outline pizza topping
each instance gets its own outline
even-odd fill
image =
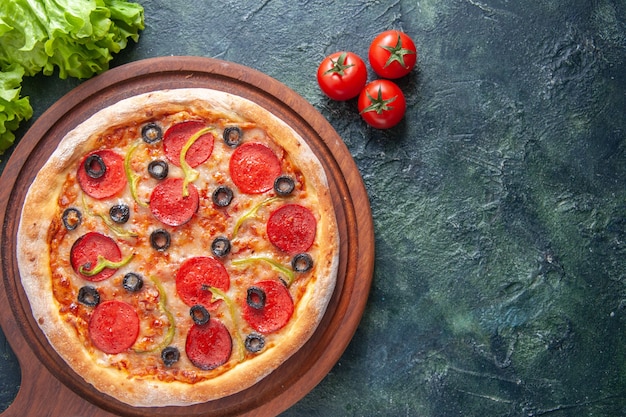
[[[291,263],[292,268],[295,272],[302,273],[309,271],[313,266],[313,259],[309,254],[305,253],[301,253],[294,256]]]
[[[84,166],[87,176],[93,179],[97,179],[102,177],[106,172],[106,166],[103,159],[97,154],[92,154],[87,157]]]
[[[152,192],[150,199],[150,208],[154,216],[163,223],[170,226],[180,226],[186,223],[191,219],[198,209],[199,205],[199,195],[197,189],[193,184],[189,184],[188,188],[189,196],[183,196],[183,180],[179,178],[169,178],[158,184]]]
[[[243,138],[243,131],[237,126],[233,126],[229,127],[226,127],[223,132],[223,138],[226,144],[230,147],[234,148],[238,146],[242,142]]]
[[[208,311],[204,306],[198,304],[190,307],[190,315],[195,324],[202,325],[207,323],[210,319],[210,315]]]
[[[275,179],[281,174],[281,165],[279,160],[275,153],[267,146],[261,143],[251,142],[239,146],[233,153],[230,160],[229,166],[231,178],[241,192],[249,194],[259,194],[272,189]]]
[[[111,262],[118,262],[122,261],[122,255],[120,249],[112,238],[96,232],[89,232],[76,240],[73,245],[70,251],[70,261],[74,271],[86,279],[93,282],[101,281],[110,277],[115,273],[115,268],[102,267],[103,263],[101,261],[98,273],[93,273],[95,268],[99,262],[99,258],[107,259]]]
[[[209,288],[214,287],[224,291],[228,290],[230,286],[230,278],[227,271],[221,263],[212,257],[194,257],[186,260],[181,266],[176,274],[176,286],[177,292],[182,301],[189,306],[200,304],[212,311],[216,309],[221,301],[218,300],[213,301],[212,293]]]
[[[233,198],[233,191],[229,187],[221,185],[217,187],[212,194],[212,200],[215,205],[219,207],[224,207],[228,206],[231,202]]]
[[[257,215],[258,210],[262,207],[268,205],[273,202],[277,200],[276,196],[262,201],[255,206],[239,218],[236,223],[234,227],[232,235],[235,237],[243,223],[247,220],[253,218]]]
[[[265,292],[261,288],[254,286],[247,288],[247,294],[246,301],[248,305],[255,310],[259,310],[264,308],[266,300],[266,296]]]
[[[202,129],[206,128],[206,123],[199,121],[186,121],[174,125],[167,130],[163,137],[163,145],[165,154],[168,160],[173,164],[180,167],[182,158],[190,167],[194,168],[205,162],[210,156],[213,150],[214,142],[214,137],[210,132],[206,131],[199,135],[194,139],[190,141],[193,136]],[[190,146],[185,150],[185,154],[181,159],[181,154],[186,144]]]
[[[214,287],[210,287],[209,289],[213,295],[216,300],[222,300],[226,303],[231,319],[233,323],[233,328],[238,329],[240,328],[239,323],[239,316],[235,302],[221,290]],[[235,337],[239,350],[240,354],[239,359],[240,362],[245,359],[244,348],[244,343],[242,338],[239,332],[235,330]]]
[[[161,351],[161,358],[163,362],[166,367],[170,367],[174,364],[179,361],[180,357],[180,352],[177,347],[172,346],[168,346]]]
[[[142,138],[146,143],[151,144],[155,143],[162,139],[163,135],[162,130],[156,123],[149,123],[144,125],[141,131]]]
[[[274,189],[277,195],[284,196],[288,196],[294,191],[295,187],[295,182],[292,177],[286,175],[278,176],[274,182]]]
[[[127,181],[124,169],[124,159],[114,151],[106,149],[92,152],[85,157],[81,163],[77,172],[78,181],[82,189],[85,193],[93,198],[102,199],[110,197],[121,191],[125,186]]]
[[[289,286],[295,280],[295,276],[294,271],[283,265],[277,261],[271,258],[260,256],[251,256],[253,257],[235,259],[230,264],[236,267],[239,266],[243,266],[251,263],[258,262],[262,262],[268,264],[271,268],[287,277],[286,285]]]
[[[189,193],[188,188],[188,184],[194,181],[199,177],[199,173],[188,163],[186,157],[188,152],[198,139],[200,139],[203,135],[212,131],[212,128],[203,128],[197,132],[192,135],[184,145],[180,153],[180,158],[179,162],[184,174],[183,189],[183,196],[187,197]],[[212,151],[212,147],[209,154],[209,156]]]
[[[134,307],[126,302],[115,300],[108,300],[98,305],[95,309],[89,322],[89,335],[95,347],[108,354],[115,354],[123,352],[129,349],[135,342],[139,333],[139,318]]]
[[[210,319],[208,323],[201,325],[194,324],[190,329],[187,335],[185,349],[187,356],[193,365],[203,370],[212,370],[222,365],[227,362],[231,355],[232,349],[232,339],[230,334],[224,324],[215,319]]]
[[[167,307],[167,295],[162,285],[159,280],[151,276],[150,279],[157,289],[159,296],[159,301],[158,305],[160,310],[167,316],[168,322],[168,329],[162,341],[157,345],[148,349],[143,348],[141,349],[132,349],[137,353],[148,353],[162,351],[171,343],[174,337],[176,329],[176,324],[174,316]]]
[[[127,152],[124,159],[124,171],[128,181],[130,189],[131,195],[136,202],[143,207],[147,207],[148,206],[146,202],[142,200],[140,200],[137,194],[137,185],[139,181],[140,177],[133,172],[131,165],[131,159],[133,154],[139,145],[140,142],[134,143]]]
[[[143,277],[135,272],[130,272],[124,275],[123,282],[123,286],[127,291],[132,292],[136,292],[142,289],[143,285]]]
[[[75,230],[82,222],[82,215],[80,211],[73,207],[65,209],[62,215],[62,221],[65,228],[69,231]]]
[[[83,208],[86,214],[100,218],[109,229],[116,235],[120,237],[128,238],[133,237],[137,237],[137,234],[134,232],[118,226],[115,222],[113,222],[109,212],[109,217],[105,214],[95,212],[90,209],[85,198],[85,195],[81,195],[82,202]]]
[[[169,172],[169,168],[167,162],[160,160],[154,160],[149,163],[148,167],[148,171],[151,176],[155,179],[160,180],[166,178]]]
[[[114,262],[107,259],[103,255],[98,255],[97,262],[94,267],[90,262],[80,266],[79,272],[85,276],[89,277],[94,276],[98,274],[102,271],[106,269],[118,269],[126,265],[131,261],[135,254],[130,254],[125,258],[118,262]]]
[[[150,238],[150,243],[152,247],[156,250],[161,252],[166,251],[169,247],[171,243],[171,238],[170,234],[167,230],[161,229],[156,229],[151,233]]]
[[[269,240],[273,244],[280,250],[289,254],[294,254],[307,251],[312,245],[315,239],[317,222],[311,210],[298,204],[286,204],[272,212],[268,221],[266,229]]]
[[[218,257],[224,257],[229,253],[231,248],[231,244],[229,239],[223,236],[219,236],[214,239],[212,243],[211,248],[213,254]]]
[[[86,306],[90,307],[94,307],[98,305],[100,301],[100,296],[98,291],[95,287],[91,286],[84,286],[79,289],[78,297],[77,298],[79,302]]]
[[[253,332],[246,336],[245,342],[245,346],[248,351],[253,353],[257,353],[263,349],[265,345],[265,341],[264,336],[256,332]]]
[[[130,209],[128,205],[124,204],[118,204],[111,207],[109,211],[110,218],[116,223],[121,224],[125,223],[129,220],[130,216]]]
[[[267,280],[256,283],[254,287],[261,289],[265,294],[265,302],[263,307],[259,309],[251,306],[246,302],[242,303],[244,319],[257,331],[264,334],[272,333],[280,329],[286,325],[293,314],[294,306],[290,293],[284,285],[278,281],[271,280]]]

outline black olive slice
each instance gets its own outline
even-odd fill
[[[199,325],[203,325],[207,323],[210,319],[210,315],[207,309],[203,305],[196,304],[190,308],[190,314],[195,324]]]
[[[222,257],[226,255],[230,252],[231,246],[229,239],[223,236],[219,236],[214,239],[212,243],[211,248],[213,254],[218,257]]]
[[[100,301],[100,296],[97,289],[92,286],[84,286],[79,289],[78,297],[78,301],[83,304],[89,307],[94,307],[98,305]]]
[[[226,127],[223,132],[223,138],[226,144],[230,147],[234,148],[238,146],[241,142],[243,138],[243,131],[239,127],[235,126]]]
[[[229,187],[221,185],[217,187],[214,191],[212,195],[212,199],[215,205],[219,207],[224,207],[228,206],[231,202],[233,198],[233,191]]]
[[[123,281],[123,286],[127,291],[132,292],[136,292],[140,290],[143,286],[143,277],[138,274],[133,272],[129,272],[124,276]]]
[[[172,346],[168,346],[162,350],[161,354],[161,358],[165,366],[168,367],[172,366],[175,363],[179,361],[180,357],[180,353],[177,347]]]
[[[162,139],[162,129],[155,123],[149,123],[144,125],[141,132],[142,134],[142,138],[146,143],[151,144],[156,142]]]
[[[259,310],[265,307],[266,295],[263,289],[255,286],[247,288],[247,296],[246,300],[248,305],[254,309]]]
[[[128,222],[130,215],[130,209],[128,205],[123,204],[119,204],[111,207],[109,211],[110,218],[116,223],[122,224]]]
[[[293,179],[289,176],[284,175],[276,178],[274,185],[274,189],[277,194],[281,196],[287,196],[291,194],[295,188],[295,183]]]
[[[246,336],[245,342],[245,346],[247,350],[253,353],[257,353],[263,349],[265,345],[265,340],[263,336],[258,333],[254,332]]]
[[[170,233],[163,229],[156,229],[151,233],[150,238],[150,242],[152,247],[158,251],[164,251],[169,248],[171,241]]]
[[[151,176],[157,180],[161,180],[167,177],[169,169],[167,162],[160,160],[154,160],[149,163],[148,167],[148,171]]]
[[[309,254],[305,253],[301,253],[294,256],[291,262],[292,268],[295,272],[303,273],[309,271],[313,266],[313,259]]]
[[[87,174],[90,178],[97,179],[102,177],[106,172],[106,167],[105,163],[103,159],[100,155],[96,154],[91,154],[93,155],[88,156],[84,164],[84,168]]]
[[[68,231],[74,230],[81,224],[82,220],[82,215],[80,211],[75,208],[71,207],[64,210],[62,216],[62,220],[65,227]]]

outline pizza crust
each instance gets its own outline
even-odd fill
[[[280,119],[251,101],[235,95],[208,89],[178,89],[152,92],[131,97],[99,111],[67,134],[36,177],[27,193],[17,235],[17,256],[22,284],[29,299],[33,316],[52,346],[74,371],[101,392],[130,405],[142,407],[167,406],[183,406],[222,398],[250,387],[272,372],[302,347],[315,331],[322,318],[334,291],[339,259],[339,238],[332,200],[323,167],[304,139]],[[136,120],[139,124],[153,117],[153,109],[173,111],[204,109],[209,108],[227,118],[251,120],[272,134],[273,138],[292,158],[315,190],[319,213],[316,242],[321,242],[326,246],[319,252],[322,258],[316,259],[316,275],[309,281],[304,297],[297,303],[292,319],[282,331],[280,342],[256,357],[237,364],[214,378],[194,384],[135,378],[129,379],[122,373],[100,365],[97,358],[81,345],[75,330],[59,316],[59,305],[52,294],[48,233],[57,214],[57,203],[67,172],[76,166],[82,156],[96,147],[99,135],[103,128],[125,120]]]

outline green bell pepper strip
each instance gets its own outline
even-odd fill
[[[113,223],[109,217],[100,213],[96,213],[90,210],[85,200],[85,196],[82,194],[82,203],[84,211],[89,215],[99,217],[112,232],[116,235],[123,238],[128,237],[138,237],[137,233],[118,227]]]
[[[271,197],[261,202],[255,206],[250,210],[239,218],[234,227],[232,235],[233,239],[234,239],[243,223],[247,220],[254,217],[262,206],[267,205],[279,199],[278,197]]]
[[[268,264],[275,270],[280,273],[284,275],[288,278],[287,283],[288,288],[292,284],[295,279],[295,272],[291,269],[287,267],[275,260],[271,258],[265,257],[251,257],[247,258],[237,259],[231,261],[231,265],[236,266],[241,266],[252,263],[257,262],[263,262]]]
[[[180,157],[180,165],[183,171],[184,176],[183,187],[183,197],[187,197],[189,195],[188,186],[189,183],[195,181],[199,177],[199,173],[188,164],[186,160],[186,155],[188,151],[195,142],[202,136],[207,133],[211,132],[214,129],[210,127],[206,127],[193,134],[187,141],[181,150]]]
[[[140,177],[133,174],[131,166],[131,159],[132,155],[137,148],[141,142],[137,142],[133,144],[127,152],[124,159],[124,168],[125,172],[129,185],[131,194],[133,198],[140,206],[144,207],[148,207],[148,204],[145,202],[140,200],[137,195],[137,185],[139,181]]]
[[[111,261],[107,259],[102,255],[98,255],[96,264],[93,269],[87,269],[83,266],[80,266],[79,271],[81,274],[89,277],[94,276],[101,272],[107,268],[118,269],[128,264],[133,258],[135,254],[133,253],[125,258],[118,262]]]
[[[213,287],[209,287],[208,289],[216,299],[220,299],[224,301],[227,305],[235,328],[235,336],[236,342],[239,347],[240,355],[239,362],[243,361],[245,358],[245,346],[242,338],[239,332],[239,327],[240,329],[238,318],[234,301],[229,297],[222,291],[218,289]]]
[[[158,351],[161,351],[168,346],[169,346],[174,337],[176,328],[175,321],[173,314],[167,309],[167,298],[166,293],[161,283],[155,278],[151,276],[150,278],[156,287],[159,294],[159,309],[165,313],[169,322],[168,330],[163,340],[158,345],[151,349],[142,350],[134,349],[135,353],[150,353]]]

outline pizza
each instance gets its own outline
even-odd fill
[[[21,280],[36,322],[57,354],[80,376],[102,393],[136,407],[181,406],[215,400],[249,388],[276,369],[304,345],[318,327],[334,291],[339,258],[339,235],[328,182],[322,165],[303,137],[272,113],[242,96],[205,88],[186,88],[141,93],[107,106],[73,128],[62,139],[34,179],[25,198],[17,236],[17,258]]]

